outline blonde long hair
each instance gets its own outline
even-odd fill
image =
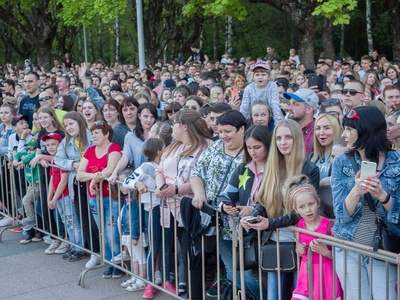
[[[281,217],[283,205],[287,214],[291,212],[291,205],[283,202],[283,188],[285,183],[285,179],[301,174],[305,158],[305,149],[302,131],[299,124],[293,120],[288,119],[286,120],[281,120],[276,126],[273,132],[272,142],[266,164],[264,176],[259,189],[257,196],[258,201],[265,207],[268,217],[272,218]],[[286,160],[285,157],[279,150],[276,143],[277,137],[277,130],[281,127],[288,127],[291,133],[293,141],[292,150]]]

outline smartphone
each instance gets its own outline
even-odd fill
[[[160,188],[159,190],[161,191],[168,187],[168,184],[164,183]]]
[[[312,73],[308,74],[308,87],[317,86],[318,86],[319,80],[319,75],[316,73]]]
[[[363,161],[361,163],[361,169],[360,178],[364,178],[373,177],[376,175],[377,164],[375,162]]]
[[[237,206],[233,203],[231,202],[224,202],[223,204],[228,206],[235,207]]]
[[[247,222],[253,224],[258,223],[261,221],[256,217],[251,217],[246,219]]]
[[[237,86],[233,86],[231,89],[231,98],[232,100],[236,100],[239,99],[239,88]]]

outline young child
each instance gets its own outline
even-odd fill
[[[332,250],[325,245],[317,242],[318,237],[302,233],[299,233],[296,245],[296,251],[301,257],[300,267],[298,273],[297,287],[293,292],[292,299],[309,299],[309,288],[307,267],[308,255],[308,248],[310,247],[312,251],[312,257],[313,299],[343,299],[343,294],[340,283],[336,274],[333,278],[333,271]],[[322,217],[318,214],[318,210],[320,203],[317,193],[314,187],[307,183],[307,177],[303,176],[301,177],[294,177],[288,180],[287,189],[285,196],[289,197],[294,209],[302,218],[297,227],[321,234],[332,235],[331,230],[333,223],[328,218]],[[336,295],[333,295],[334,279],[336,287]],[[320,282],[320,270],[323,270],[322,282]],[[319,256],[322,255],[322,266],[320,266],[320,261]],[[321,285],[323,295],[320,295]]]
[[[82,239],[80,222],[69,195],[68,184],[68,172],[55,167],[50,167],[49,173],[50,175],[50,180],[48,189],[47,202],[50,209],[57,209],[62,221],[66,227],[70,243],[83,247],[83,241]],[[49,155],[55,156],[58,147],[62,140],[63,139],[59,133],[49,133],[42,136],[41,140],[46,143],[46,149]],[[79,247],[71,246],[69,251],[63,255],[63,259],[72,262],[77,261],[87,256],[85,254]],[[55,165],[54,158],[51,163]]]
[[[278,87],[276,83],[269,78],[270,67],[268,63],[264,61],[258,61],[254,66],[253,71],[253,83],[249,84],[245,89],[243,95],[242,103],[240,107],[240,111],[246,119],[249,119],[249,115],[250,109],[253,103],[259,100],[265,101],[271,109],[274,123],[275,124],[282,119],[280,107]]]
[[[28,188],[22,200],[22,201],[26,215],[26,218],[22,219],[23,230],[28,231],[34,227],[36,223],[35,220],[35,213],[34,206],[35,200],[39,198],[40,194],[39,185],[40,167],[31,168],[30,165],[31,160],[35,157],[36,153],[35,150],[36,140],[32,139],[27,143],[25,144],[26,150],[24,149],[21,151],[14,154],[13,166],[20,170],[25,169],[25,179],[28,184]]]
[[[148,191],[148,189],[156,190],[155,170],[159,164],[164,146],[164,141],[154,138],[150,138],[144,143],[142,151],[147,160],[129,176],[124,181],[123,187],[132,190],[136,189],[141,194],[140,203],[144,204],[144,209],[146,214],[147,228],[149,228],[150,221],[149,211],[160,205],[160,200]],[[136,200],[132,199],[129,204],[129,196],[126,204],[123,208],[121,213],[122,217],[122,244],[126,246],[132,258],[132,267],[133,273],[139,275],[143,278],[147,277],[147,268],[145,252],[143,248],[145,239],[140,238],[139,207],[138,196]],[[142,289],[146,286],[145,282],[133,276],[131,278],[120,285],[130,291],[134,291]],[[132,227],[129,226],[129,208],[131,211],[131,217]],[[155,226],[152,230],[154,232],[162,229]]]

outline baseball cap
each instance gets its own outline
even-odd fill
[[[257,68],[262,68],[266,70],[270,70],[270,68],[269,64],[265,61],[260,61],[256,63],[253,67],[252,71],[253,71]]]
[[[27,63],[31,64],[31,61],[29,59],[25,59],[24,63],[25,62],[29,62]]]
[[[284,98],[289,99],[287,100],[293,99],[300,102],[304,102],[306,103],[310,106],[317,110],[318,108],[319,99],[317,95],[313,90],[309,89],[300,89],[293,93],[283,93]]]
[[[36,139],[31,139],[30,141],[25,144],[26,146],[31,147],[35,147],[36,145]]]
[[[49,133],[42,136],[41,140],[45,142],[48,139],[54,139],[59,141],[60,143],[63,139],[59,133],[53,132],[54,133]]]
[[[122,89],[120,85],[113,85],[112,87],[111,85],[110,91],[117,91],[122,93]]]
[[[19,121],[24,120],[28,122],[29,118],[28,116],[20,115],[15,115],[15,117],[14,115],[11,123],[13,127],[14,126],[19,122]]]

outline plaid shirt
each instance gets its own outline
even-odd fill
[[[311,153],[313,153],[314,149],[313,141],[314,133],[314,129],[315,119],[313,119],[313,121],[307,125],[302,128],[303,136],[305,145],[306,157],[307,158],[309,158]]]

